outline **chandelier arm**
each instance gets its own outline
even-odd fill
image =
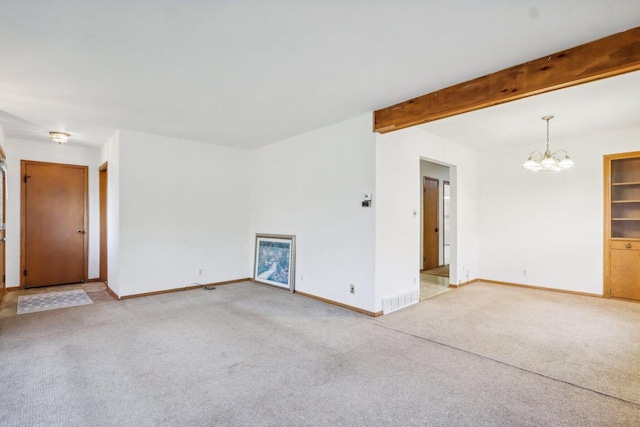
[[[544,158],[544,156],[541,152],[537,151],[532,151],[529,157],[538,162],[541,160],[537,160],[535,159],[540,159]]]

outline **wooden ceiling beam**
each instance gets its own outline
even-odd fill
[[[625,73],[640,70],[640,27],[632,29],[538,59],[421,96],[374,112],[374,132],[385,133],[476,110],[555,90]]]

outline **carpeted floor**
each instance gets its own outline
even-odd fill
[[[499,295],[513,289],[476,283],[382,318],[374,319],[297,295],[248,283],[222,286],[213,291],[197,290],[0,318],[0,383],[3,389],[0,416],[1,426],[37,425],[58,426],[155,426],[159,425],[220,426],[452,426],[616,426],[639,425],[639,405],[517,367],[518,357],[510,364],[455,348],[449,343],[464,338],[464,328],[474,346],[482,341],[473,334],[493,339],[495,347],[514,348],[516,357],[527,337],[514,336],[516,327],[495,324],[512,318],[521,325],[555,307],[557,299],[536,296],[527,290],[515,289],[513,305]],[[570,296],[567,317],[554,329],[558,330],[579,321],[597,337],[582,344],[582,353],[602,350],[592,342],[604,338],[605,323],[618,325],[617,340],[625,342],[637,340],[637,330],[627,323],[637,321],[640,305],[607,305],[610,301]],[[598,357],[614,356],[608,364],[623,365],[634,361],[638,353],[622,355],[631,348],[623,346]],[[552,346],[530,329],[545,322],[539,321],[524,329],[539,346],[538,355]],[[452,317],[439,317],[445,300],[466,325],[451,325]],[[556,363],[559,367],[565,350],[575,348],[577,337],[566,347],[559,348]],[[581,370],[570,356],[563,368],[568,372]],[[587,300],[583,318],[574,318],[582,301]],[[632,378],[611,379],[635,388]],[[552,342],[566,333],[550,330]],[[513,311],[531,306],[527,317]],[[443,335],[426,336],[439,325]],[[600,365],[601,376],[611,372]],[[470,300],[482,298],[475,308]],[[547,309],[534,306],[551,302]],[[452,326],[451,338],[445,335]]]
[[[395,329],[480,355],[621,399],[640,404],[640,304],[538,290],[482,283],[477,283],[420,304],[381,318],[380,323]]]

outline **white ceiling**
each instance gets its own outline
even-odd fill
[[[46,140],[49,129],[72,132],[74,144],[99,146],[118,128],[246,148],[256,147],[384,107],[426,93],[638,26],[640,15],[639,0],[544,0],[532,1],[494,0],[477,1],[397,0],[258,0],[250,1],[196,0],[42,0],[38,1],[4,0],[0,6],[0,122],[9,137]],[[555,114],[554,130],[562,124],[587,122],[593,126],[598,105],[604,114],[602,98],[581,94],[578,101],[565,98],[560,106],[539,104],[532,107],[520,107],[522,101],[438,122],[432,131],[455,138],[466,138],[459,123],[487,131],[487,141],[478,141],[479,147],[501,140],[528,126],[517,121],[532,120],[531,129],[539,133],[541,115]],[[527,109],[506,121],[483,115],[498,111]],[[593,109],[577,118],[576,109],[585,108],[585,99],[598,99]],[[494,137],[488,132],[496,128],[505,135]]]

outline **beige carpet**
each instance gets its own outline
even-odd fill
[[[422,273],[435,275],[445,277],[449,277],[449,264],[445,265],[424,271],[422,271]]]
[[[530,345],[541,359],[558,330],[544,330],[549,337],[536,333],[536,318],[555,320],[561,336],[572,336],[571,323],[581,323],[586,331],[595,329],[594,338],[611,329],[600,319],[610,317],[620,336],[610,338],[614,349],[620,340],[624,346],[612,352],[603,345],[593,349],[583,333],[572,345],[552,351],[554,363],[570,372],[583,368],[573,365],[586,357],[561,353],[566,350],[586,352],[578,340],[610,363],[628,364],[626,370],[608,380],[637,391],[636,358],[622,358],[637,335],[639,306],[586,298],[586,309],[577,297],[548,298],[525,290],[475,284],[437,297],[379,320],[287,292],[242,282],[208,291],[196,290],[0,318],[0,382],[4,391],[0,408],[0,426],[272,426],[283,427],[354,426],[640,426],[640,406],[520,368],[520,351],[529,337],[518,337],[518,329],[536,342]],[[507,362],[499,362],[391,328],[393,323],[404,323],[408,330],[438,329],[463,346],[487,344],[488,352],[500,343],[514,351]],[[628,307],[626,316],[611,315],[611,307]],[[608,370],[597,368],[596,375],[610,375]]]
[[[533,372],[640,405],[640,304],[552,292],[481,283],[475,283],[376,320],[382,325],[433,341],[438,342]]]

